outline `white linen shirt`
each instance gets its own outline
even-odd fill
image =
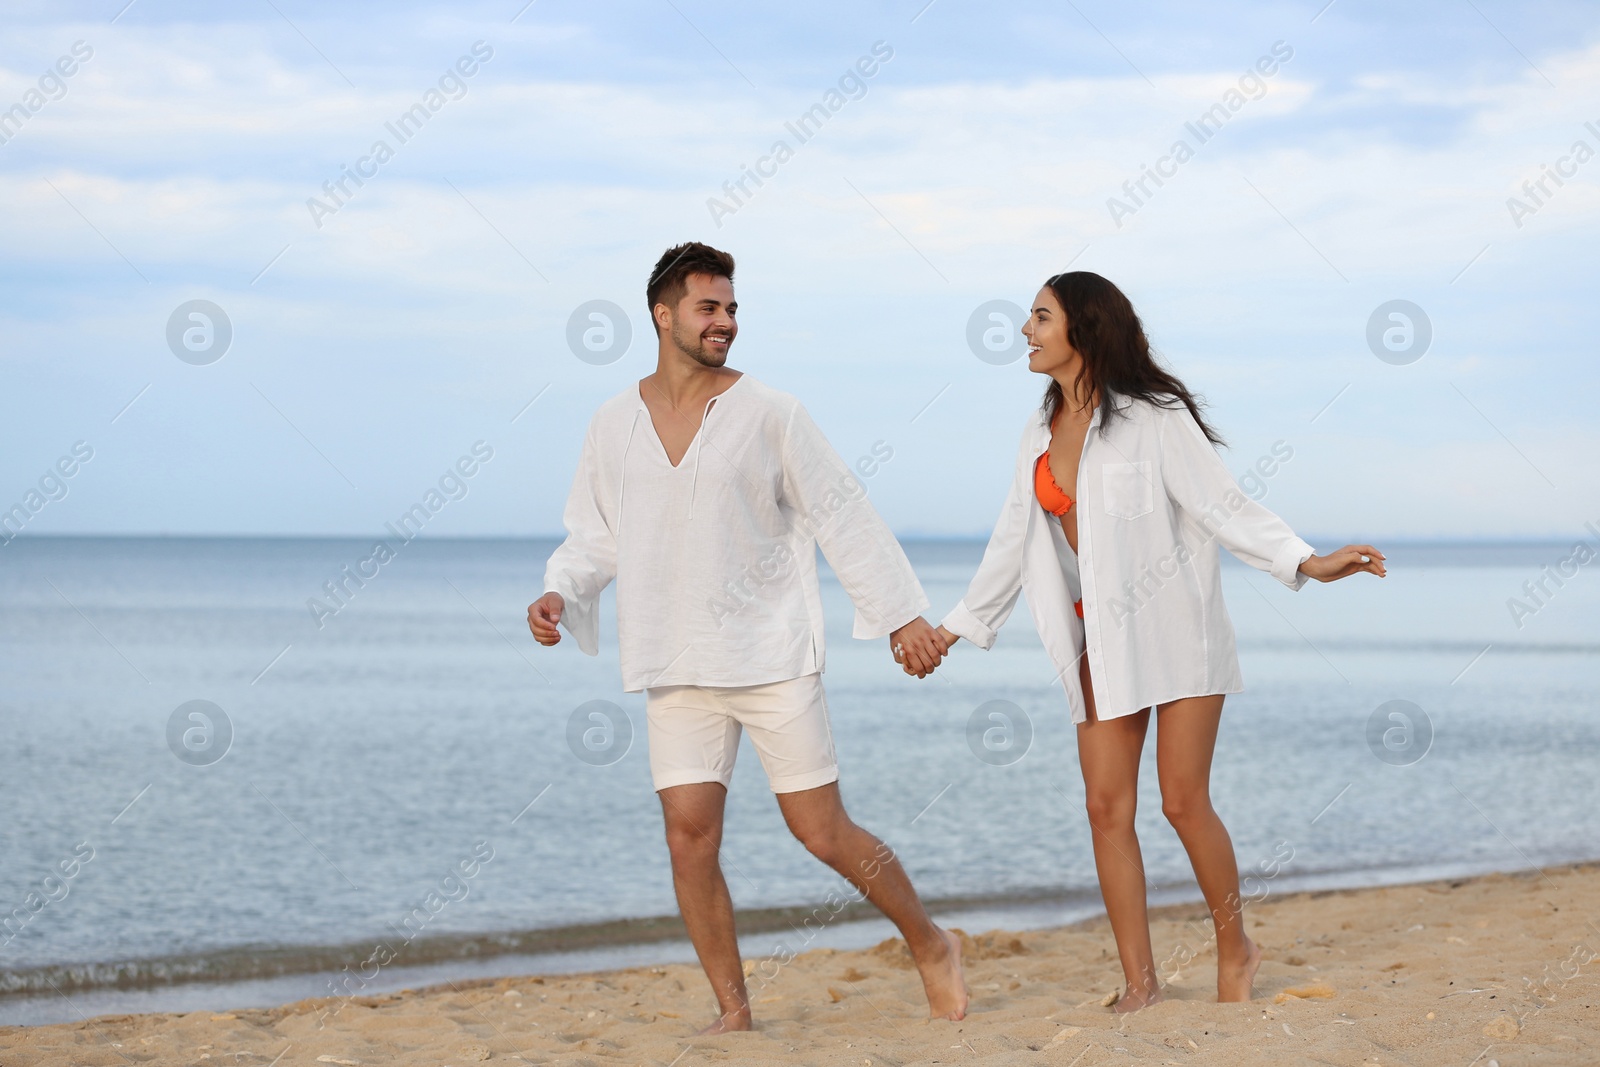
[[[824,621],[816,570],[818,544],[855,606],[853,637],[867,639],[885,636],[924,613],[929,603],[900,545],[867,499],[864,485],[836,453],[798,400],[744,374],[708,404],[698,434],[676,468],[671,465],[636,384],[602,404],[590,423],[564,514],[567,537],[548,560],[544,585],[566,601],[561,622],[589,656],[598,654],[598,602],[602,589],[616,579],[621,674],[626,692],[666,685],[745,686],[789,679],[824,669]]]
[[[1297,567],[1315,551],[1272,512],[1244,495],[1189,411],[1122,397],[1120,413],[1101,436],[1104,405],[1091,417],[1074,490],[1079,552],[1074,556],[1058,519],[1044,510],[1034,494],[1034,466],[1051,441],[1049,424],[1042,411],[1030,417],[1023,434],[1010,491],[978,569],[964,598],[942,622],[948,630],[988,650],[1023,590],[1041,638],[1067,694],[1073,723],[1087,721],[1077,663],[1086,650],[1098,719],[1117,718],[1178,698],[1243,691],[1234,635],[1223,598],[1217,540],[1239,558],[1297,591],[1307,579]],[[1073,605],[1081,595],[1085,615],[1080,622]]]

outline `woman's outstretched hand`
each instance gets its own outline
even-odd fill
[[[1325,556],[1313,555],[1301,563],[1298,570],[1310,577],[1323,582],[1331,582],[1359,572],[1369,572],[1382,577],[1386,575],[1384,564],[1385,556],[1372,545],[1348,545]]]
[[[906,673],[922,678],[933,671],[946,653],[948,647],[944,639],[922,616],[914,620],[890,634],[891,652],[896,662],[901,664]]]

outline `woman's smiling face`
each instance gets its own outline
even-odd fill
[[[1067,317],[1051,287],[1047,285],[1040,289],[1033,302],[1033,309],[1021,330],[1029,344],[1029,369],[1034,372],[1054,376],[1077,365],[1081,357],[1068,341],[1067,330],[1068,326]]]

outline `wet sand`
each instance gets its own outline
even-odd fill
[[[915,969],[898,939],[859,951],[815,950],[786,963],[758,957],[746,962],[757,1019],[755,1032],[694,1037],[716,1010],[699,968],[678,964],[564,977],[509,977],[368,997],[306,1000],[270,1010],[105,1016],[62,1025],[0,1028],[0,1063],[8,1067],[151,1064],[458,1066],[487,1060],[571,1065],[636,1064],[689,1067],[709,1062],[791,1065],[1010,1064],[1307,1064],[1594,1065],[1600,1059],[1600,863],[1384,888],[1272,895],[1246,910],[1249,931],[1264,952],[1252,1002],[1217,1005],[1204,905],[1180,905],[1153,912],[1152,932],[1169,999],[1137,1013],[1117,1016],[1107,1004],[1121,977],[1105,919],[1049,930],[963,934],[972,1004],[964,1022],[929,1022]]]

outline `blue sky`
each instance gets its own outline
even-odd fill
[[[648,268],[668,244],[701,238],[735,253],[742,324],[732,363],[802,397],[847,460],[884,441],[894,452],[868,490],[902,535],[986,535],[1003,495],[1020,426],[1043,385],[1022,366],[981,361],[966,343],[969,316],[988,300],[1027,304],[1043,278],[1068,266],[1102,272],[1131,294],[1161,355],[1208,401],[1239,473],[1284,441],[1294,454],[1268,482],[1266,502],[1309,538],[1581,536],[1600,513],[1593,291],[1600,160],[1573,161],[1575,141],[1600,151],[1600,31],[1585,5],[1473,2],[1205,5],[866,3],[773,8],[700,2],[320,5],[293,0],[228,5],[121,0],[13,5],[0,37],[0,122],[0,374],[0,509],[22,500],[82,440],[94,453],[26,523],[26,533],[378,534],[481,439],[495,451],[428,532],[461,535],[553,534],[589,413],[654,366],[642,291]],[[1120,218],[1107,205],[1217,103],[1273,48],[1292,52],[1167,181]],[[618,303],[632,319],[633,345],[607,365],[579,360],[566,343],[569,317],[592,299]],[[1421,307],[1433,331],[1426,354],[1403,366],[1378,359],[1366,341],[1374,309],[1399,298]],[[220,305],[234,333],[222,359],[196,366],[168,348],[167,320],[192,299]],[[875,47],[892,52],[804,145],[785,130]],[[394,152],[318,226],[307,204],[382,138]],[[783,138],[795,151],[753,195],[719,220],[707,204]],[[454,79],[416,135],[402,143],[384,127],[426,97],[478,41],[492,56]],[[1531,203],[1521,186],[1564,158],[1570,175]],[[80,42],[93,53],[65,77],[46,74]],[[1510,196],[1536,209],[1513,220]]]

